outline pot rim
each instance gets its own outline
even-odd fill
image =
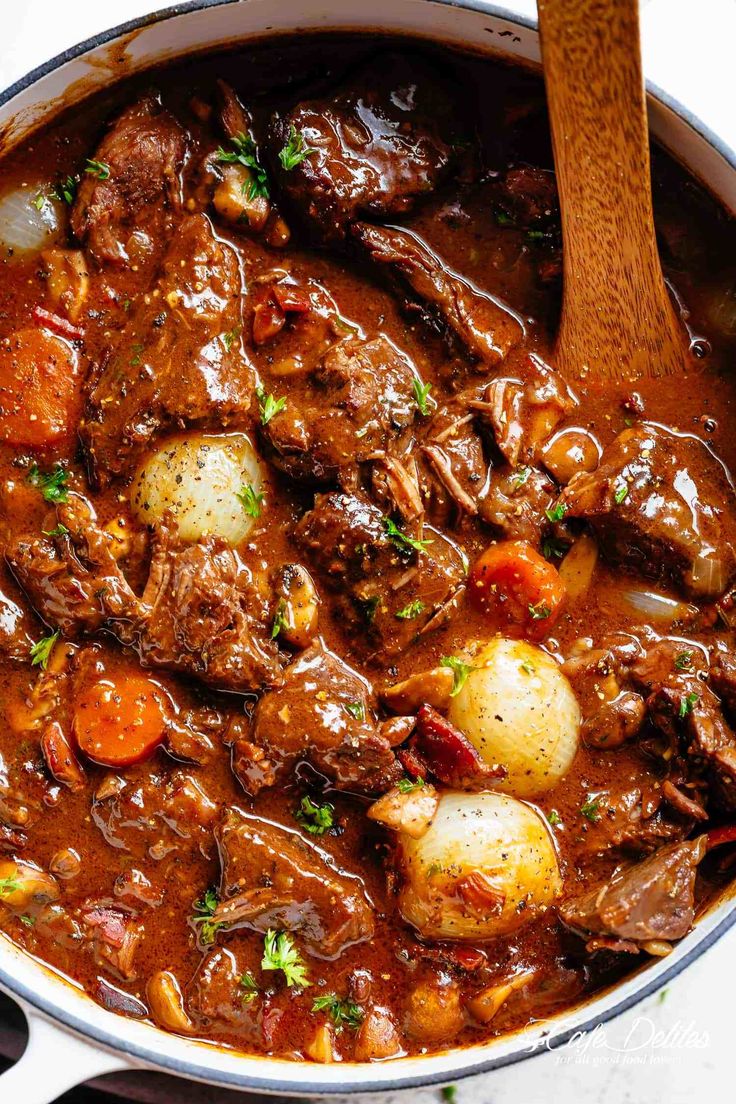
[[[137,1064],[194,1080],[238,1090],[320,1096],[355,1094],[431,1086],[506,1067],[558,1047],[629,1010],[675,978],[736,925],[736,896],[726,905],[722,898],[720,907],[725,913],[709,930],[699,932],[707,914],[685,939],[688,944],[682,951],[642,969],[569,1012],[489,1043],[381,1063],[346,1063],[331,1068],[337,1073],[344,1071],[345,1080],[326,1080],[312,1075],[317,1066],[233,1051],[203,1042],[200,1053],[210,1058],[208,1064],[186,1056],[186,1041],[169,1034],[166,1038],[182,1044],[182,1057],[155,1050],[155,1037],[164,1033],[151,1026],[152,1045],[142,1044],[115,1031],[114,1022],[130,1023],[123,1017],[102,1009],[51,968],[27,953],[6,937],[0,937],[0,988],[37,1012],[100,1048],[135,1060]],[[89,37],[45,61],[0,92],[0,108],[62,66],[131,33],[193,12],[239,4],[244,0],[188,0],[124,22]],[[736,151],[694,113],[652,81],[645,82],[649,97],[665,106],[720,155],[730,168],[736,171]],[[51,985],[30,986],[2,964],[6,956],[20,955],[41,975],[65,985],[85,1007],[86,1018],[62,1007],[54,998]],[[468,9],[537,32],[537,19],[512,11],[493,0],[426,0],[439,6]],[[220,1056],[242,1061],[244,1071],[257,1064],[263,1068],[263,1075],[217,1068]],[[410,1062],[427,1067],[423,1072],[402,1073],[401,1068]],[[507,1051],[488,1054],[488,1048],[498,1049],[505,1039]],[[714,902],[710,916],[720,906]]]

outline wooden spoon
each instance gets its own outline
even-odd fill
[[[566,376],[621,380],[685,373],[689,359],[688,340],[664,281],[656,243],[652,206],[648,131],[640,46],[638,0],[538,0],[541,44],[562,218],[564,288],[561,320],[554,363]]]

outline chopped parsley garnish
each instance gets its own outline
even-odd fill
[[[193,905],[194,914],[193,923],[197,925],[200,942],[205,946],[214,943],[220,923],[212,919],[219,903],[216,890],[210,886],[204,893]]]
[[[87,158],[84,172],[95,177],[103,182],[110,177],[110,168],[106,163],[96,160]]]
[[[589,797],[580,808],[580,814],[592,823],[597,823],[600,817],[600,803],[601,799],[598,797]]]
[[[406,620],[413,620],[420,616],[425,607],[423,602],[419,599],[416,599],[400,610],[396,612],[395,616],[399,619]]]
[[[229,352],[239,336],[241,332],[241,327],[236,325],[232,330],[224,332],[221,336],[222,342],[227,352]]]
[[[142,343],[137,343],[133,345],[131,350],[133,354],[129,363],[133,367],[138,367],[141,363],[141,356],[144,347]]]
[[[558,502],[554,507],[545,511],[545,514],[549,522],[554,523],[562,521],[567,510],[567,505],[563,502]]]
[[[526,483],[531,473],[531,468],[527,466],[521,466],[516,469],[511,480],[512,491],[516,492]]]
[[[540,241],[545,239],[547,235],[544,230],[536,229],[530,229],[526,231],[525,237],[529,241]]]
[[[397,788],[401,793],[405,794],[414,792],[422,788],[425,784],[424,779],[420,777],[413,779],[405,776],[398,780],[397,784]]]
[[[555,826],[561,823],[562,819],[559,813],[556,809],[552,809],[547,815],[548,822],[551,826]]]
[[[287,618],[287,607],[286,602],[283,598],[278,601],[275,613],[271,633],[271,639],[276,639],[288,623]]]
[[[240,491],[236,492],[236,496],[242,504],[243,508],[248,515],[255,519],[260,517],[264,500],[264,494],[260,492],[256,492],[250,483],[246,486],[242,486]]]
[[[464,685],[470,672],[475,668],[471,665],[466,663],[454,656],[443,656],[440,661],[440,666],[448,668],[452,670],[454,677],[453,687],[450,696],[455,697],[460,691]]]
[[[523,671],[531,676],[535,673],[535,669],[531,662],[527,661],[523,661],[520,666]]]
[[[23,914],[19,916],[20,923],[27,927],[33,927],[35,923],[35,919],[27,914]]]
[[[357,720],[361,721],[365,720],[365,707],[362,701],[355,701],[353,702],[344,703],[344,707],[348,714]]]
[[[540,602],[536,604],[529,604],[528,609],[530,617],[534,620],[542,620],[548,618],[551,613],[551,608],[543,602]]]
[[[20,882],[15,878],[9,876],[7,877],[0,878],[0,897],[6,896],[20,889]]]
[[[689,669],[692,663],[692,651],[684,651],[675,656],[674,665],[675,669],[681,671]]]
[[[388,538],[400,552],[404,553],[408,550],[422,551],[433,542],[430,540],[419,540],[406,535],[396,524],[390,517],[384,517],[382,520]]]
[[[311,154],[317,152],[316,148],[307,146],[303,133],[297,130],[293,124],[290,127],[287,143],[279,153],[279,159],[284,171],[291,171]]]
[[[256,981],[250,973],[243,973],[238,981],[243,992],[240,997],[244,1003],[250,1003],[257,997],[260,991]]]
[[[429,879],[436,875],[444,872],[444,868],[440,862],[434,859],[427,868],[425,875],[426,878]]]
[[[423,416],[427,416],[429,412],[428,402],[429,398],[429,393],[431,389],[432,385],[428,383],[424,384],[421,380],[415,377],[413,380],[413,389],[415,401],[420,412]]]
[[[284,409],[286,405],[286,400],[284,396],[276,400],[270,392],[267,396],[262,387],[258,386],[256,391],[259,407],[261,423],[265,426],[272,420],[272,418]]]
[[[515,227],[515,222],[509,213],[498,208],[494,213],[494,215],[497,225],[505,227]]]
[[[678,716],[681,720],[689,715],[699,700],[700,696],[696,693],[692,692],[685,695],[681,700],[679,705]]]
[[[268,198],[270,194],[267,173],[259,163],[257,159],[255,142],[251,136],[240,133],[231,139],[233,150],[227,150],[220,146],[216,151],[216,157],[219,163],[241,164],[250,170],[253,175],[243,187],[243,192],[249,202],[258,197]]]
[[[33,645],[30,650],[31,666],[40,666],[42,670],[46,670],[51,654],[60,635],[58,629],[57,631],[42,638]]]
[[[68,497],[68,491],[67,487],[68,473],[58,462],[50,472],[42,472],[35,463],[31,466],[28,476],[28,482],[39,490],[46,501],[56,504],[66,502]]]
[[[32,204],[37,211],[41,211],[45,205],[47,201],[46,197],[41,193],[39,193],[32,202]]]
[[[341,1031],[344,1025],[356,1030],[359,1028],[364,1018],[364,1012],[358,1004],[346,999],[340,999],[334,993],[315,998],[312,1007],[312,1012],[319,1012],[324,1011],[328,1013],[338,1031]]]
[[[616,504],[622,504],[628,496],[629,492],[629,485],[623,480],[617,484],[614,494],[614,497]]]
[[[74,203],[78,182],[75,177],[70,175],[57,183],[49,194],[51,198],[54,198],[61,202],[63,202],[70,206]]]
[[[306,967],[289,933],[282,931],[278,932],[269,928],[264,938],[264,952],[261,964],[261,968],[265,971],[282,971],[287,985],[292,986],[305,987],[311,984],[306,977]]]
[[[374,595],[372,596],[358,599],[366,620],[370,624],[374,621],[380,604],[380,595]]]
[[[565,555],[568,546],[564,542],[554,538],[548,537],[543,540],[542,547],[543,556],[548,559],[553,558],[561,558]]]
[[[457,1096],[457,1087],[454,1085],[446,1085],[441,1090],[442,1099],[448,1103],[446,1104],[455,1104]]]
[[[306,831],[315,836],[321,836],[334,827],[334,806],[328,803],[320,805],[312,801],[309,795],[304,795],[301,800],[295,815],[297,821]]]
[[[63,536],[69,533],[69,529],[61,523],[58,523],[54,529],[48,531],[42,530],[42,534],[49,537],[58,537]]]

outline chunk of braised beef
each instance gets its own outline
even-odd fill
[[[99,262],[121,265],[147,256],[170,231],[182,201],[180,172],[186,151],[186,135],[178,123],[154,95],[148,95],[127,109],[114,121],[90,160],[82,176],[70,217],[72,230]]]
[[[511,540],[523,540],[537,547],[542,541],[543,535],[549,528],[547,513],[552,507],[557,494],[557,486],[546,473],[524,464],[514,468],[504,465],[492,470],[488,487],[479,504],[479,515],[485,523],[491,527],[496,535]],[[555,544],[550,546],[553,552],[562,552],[566,546]]]
[[[419,306],[426,317],[478,364],[478,371],[484,371],[490,365],[499,363],[522,338],[524,331],[521,321],[496,299],[447,266],[437,254],[412,231],[357,222],[353,228],[354,238],[372,261],[385,267],[390,280],[409,292],[409,302]]]
[[[508,366],[508,373],[491,380],[481,398],[470,404],[489,425],[499,452],[512,467],[534,463],[541,445],[546,441],[563,417],[573,409],[577,401],[561,378],[535,354],[524,353],[513,357]]]
[[[555,174],[551,171],[527,165],[520,165],[509,169],[497,186],[496,195],[498,205],[517,227],[534,230],[554,228],[559,230],[559,202],[556,184]]]
[[[605,750],[610,750],[634,739],[642,729],[646,715],[645,698],[630,685],[630,670],[645,654],[640,642],[634,635],[619,633],[603,639],[598,647],[587,649],[567,659],[562,668],[572,685],[582,712],[581,738],[590,746]]]
[[[434,411],[426,425],[422,427],[419,455],[420,480],[429,515],[437,524],[447,524],[464,516],[474,517],[478,512],[480,501],[487,488],[489,480],[489,466],[484,453],[483,443],[477,427],[477,417],[468,405],[477,395],[477,388],[460,394]]]
[[[305,549],[336,595],[336,605],[354,632],[354,642],[369,648],[378,643],[389,656],[402,651],[422,635],[441,623],[450,603],[456,600],[466,577],[462,557],[455,544],[437,531],[413,525],[403,529],[385,515],[363,495],[330,493],[316,497],[314,508],[301,519],[296,530],[297,540]]]
[[[238,777],[247,791],[254,795],[263,785],[271,785],[287,776],[301,759],[306,759],[338,787],[370,793],[388,789],[401,773],[389,739],[372,717],[370,689],[366,681],[318,641],[301,654],[285,671],[282,686],[263,694],[254,712],[252,730],[247,739],[254,749],[241,745],[234,748],[234,763]]]
[[[563,902],[559,909],[562,920],[580,933],[616,937],[640,944],[658,940],[674,940],[682,938],[692,926],[694,914],[694,896],[696,869],[705,852],[704,837],[697,840],[669,844],[659,849],[647,858],[618,872],[609,880]]]
[[[577,474],[560,495],[559,504],[567,517],[584,518],[592,524],[605,555],[615,563],[626,565],[648,577],[672,579],[680,583],[688,594],[712,598],[723,593],[736,568],[736,497],[724,468],[700,440],[647,422],[625,430],[605,449],[597,471]]]
[[[296,480],[313,484],[336,483],[343,472],[379,454],[389,454],[397,448],[402,432],[412,423],[416,409],[413,396],[414,376],[409,362],[384,336],[365,342],[352,337],[335,345],[306,380],[293,380],[290,385],[288,402],[261,430],[268,456],[277,467]]]
[[[242,329],[239,263],[234,249],[216,237],[206,215],[186,215],[168,246],[152,293],[138,298],[127,322],[108,347],[101,372],[91,388],[86,416],[79,427],[92,476],[101,486],[129,470],[144,448],[161,429],[194,425],[220,429],[246,417],[251,405],[255,378],[251,366],[244,360],[240,342],[226,338]]]
[[[462,789],[478,789],[504,778],[507,772],[502,765],[488,765],[465,735],[430,705],[424,703],[418,711],[416,729],[407,749],[398,753],[407,772],[413,777],[424,777],[423,766],[431,776],[448,785]]]
[[[720,799],[725,799],[729,808],[736,802],[736,735],[724,718],[719,700],[707,684],[694,673],[682,673],[673,675],[653,692],[647,700],[649,715],[656,726],[672,741],[674,748],[691,761],[696,769],[704,768],[718,779]]]
[[[648,854],[665,843],[682,840],[687,837],[695,823],[691,815],[673,809],[664,799],[663,788],[656,776],[650,777],[639,769],[625,773],[620,767],[616,779],[596,801],[596,815],[585,823],[582,860],[586,865],[589,860],[595,862],[601,856],[615,852],[628,856]]]
[[[219,903],[213,915],[214,922],[226,932],[243,926],[263,933],[270,929],[297,931],[308,950],[321,957],[333,959],[349,946],[371,939],[374,933],[374,917],[358,879],[336,870],[325,852],[298,834],[232,807],[227,809],[216,833],[222,871]]]
[[[242,977],[247,974],[253,975],[254,963],[250,963],[240,952],[224,947],[211,948],[202,959],[186,990],[186,1004],[190,1014],[200,1017],[208,1024],[216,1024],[234,1027],[253,1043],[259,1042],[261,1037],[259,1022],[261,1012],[260,1003],[245,999],[248,995],[241,982]]]
[[[322,242],[341,241],[349,225],[360,216],[383,218],[407,213],[418,199],[432,191],[448,171],[453,159],[451,137],[456,118],[451,98],[435,75],[427,82],[425,65],[390,53],[360,71],[346,88],[323,99],[302,101],[289,111],[273,116],[268,140],[271,164],[283,196]],[[280,155],[291,146],[295,155],[304,154],[295,164],[284,164]]]
[[[716,656],[710,670],[709,683],[719,697],[732,723],[736,721],[736,658],[731,652],[720,652]]]
[[[166,523],[156,531],[148,581],[141,599],[141,614],[138,622],[131,624],[121,620],[111,627],[119,639],[137,649],[145,665],[193,674],[209,684],[225,690],[254,690],[279,683],[281,675],[278,651],[267,626],[268,614],[264,601],[258,594],[250,576],[228,544],[218,537],[204,538],[195,544],[181,544]]]
[[[26,608],[22,592],[13,578],[7,564],[0,562],[0,654],[13,661],[26,662],[33,644],[38,636],[38,626],[30,611]]]

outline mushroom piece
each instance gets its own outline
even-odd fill
[[[316,636],[318,623],[318,609],[320,602],[313,580],[306,568],[299,564],[286,564],[280,568],[275,581],[275,589],[277,597],[274,621],[274,631],[281,641],[299,650],[306,649]]]
[[[167,1030],[182,1034],[192,1033],[194,1025],[185,1010],[183,996],[176,976],[170,971],[158,971],[149,978],[146,988],[146,993],[151,1013],[157,1024]]]
[[[449,707],[454,681],[454,674],[450,668],[439,666],[426,671],[419,672],[398,683],[386,687],[379,693],[382,703],[393,712],[400,715],[415,714],[422,705],[427,704],[440,711],[445,711]]]
[[[372,804],[367,811],[367,817],[392,829],[403,833],[414,839],[419,839],[427,832],[437,810],[439,802],[439,796],[435,788],[430,784],[425,784],[404,793],[398,786],[394,787]]]
[[[18,860],[12,861],[8,860],[0,862],[0,901],[14,912],[24,912],[33,904],[42,904],[57,900],[60,893],[56,879],[29,862]]]

